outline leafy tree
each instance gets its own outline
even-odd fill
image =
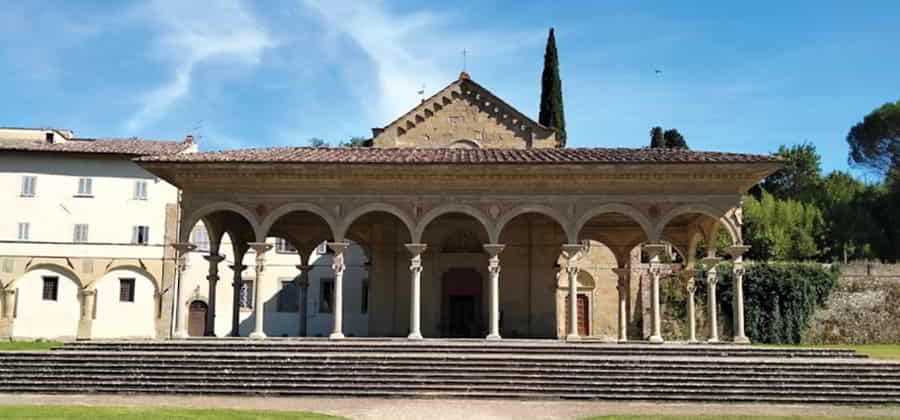
[[[807,202],[812,202],[820,194],[821,172],[820,165],[821,157],[812,143],[805,142],[791,147],[781,146],[775,155],[786,159],[785,166],[765,179],[762,183],[762,187],[776,198],[783,200],[787,199]]]
[[[651,128],[650,134],[651,138],[650,147],[653,148],[666,148],[666,141],[664,135],[663,129],[658,126]]]
[[[561,146],[564,147],[566,143],[566,135],[562,92],[558,58],[554,32],[552,27],[549,32],[544,59],[544,66],[542,74],[542,87],[539,117],[539,121],[542,125],[555,129]]]
[[[781,200],[764,191],[759,199],[751,196],[745,197],[743,209],[744,231],[744,239],[751,247],[749,258],[767,260],[805,260],[817,258],[821,252],[818,245],[824,232],[824,223],[821,211],[815,205],[792,200]]]
[[[847,141],[850,147],[850,161],[855,164],[873,169],[885,175],[900,172],[900,100],[894,103],[888,103],[874,110],[864,117],[863,121],[852,127],[847,136]]]
[[[354,136],[345,142],[340,143],[340,147],[365,147],[366,143],[369,139],[365,137],[358,136]]]
[[[665,144],[667,148],[680,149],[689,149],[689,148],[683,136],[675,129],[669,129],[664,132],[663,136],[665,140]]]
[[[317,137],[313,137],[308,140],[309,147],[316,147],[318,148],[323,147],[330,147],[330,145],[323,139]]]

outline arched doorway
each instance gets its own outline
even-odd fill
[[[196,300],[191,303],[189,307],[188,328],[188,332],[190,336],[204,336],[205,334],[208,311],[208,305],[202,301]]]
[[[482,285],[483,281],[479,272],[471,268],[451,268],[442,276],[442,336],[457,338],[475,338],[483,336],[484,324]]]

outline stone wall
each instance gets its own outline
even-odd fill
[[[900,264],[854,263],[840,266],[841,275],[838,284],[825,306],[816,312],[809,328],[804,334],[803,341],[810,343],[842,343],[847,344],[896,343],[900,342]]]

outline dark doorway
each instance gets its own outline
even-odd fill
[[[578,336],[590,336],[590,321],[588,299],[587,295],[581,294],[577,294],[577,318]],[[565,300],[566,316],[565,314],[566,324],[566,332],[571,331],[569,297],[570,296],[566,296]]]
[[[468,268],[452,268],[445,273],[442,280],[442,336],[458,338],[475,338],[483,336],[482,283],[482,278],[478,271]]]
[[[205,334],[206,322],[208,307],[206,303],[198,300],[191,303],[189,308],[188,327],[188,332],[190,336],[204,336]]]

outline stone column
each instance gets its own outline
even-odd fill
[[[218,270],[218,265],[226,257],[216,254],[211,254],[203,257],[209,264],[209,269],[207,277],[208,283],[208,291],[209,311],[206,318],[205,335],[208,336],[215,336],[215,319],[217,311],[217,301],[216,299],[217,283],[219,279]]]
[[[652,333],[649,338],[649,342],[659,344],[665,342],[661,335],[661,318],[660,295],[660,285],[661,269],[659,256],[667,250],[665,244],[648,244],[643,248],[650,258],[649,271],[651,278],[651,295],[652,317]]]
[[[96,299],[96,289],[81,289],[79,293],[81,298],[81,310],[77,333],[76,337],[79,339],[90,339],[92,334],[92,326],[94,310]]]
[[[240,333],[239,329],[240,321],[240,295],[243,279],[242,273],[248,266],[242,264],[240,260],[238,260],[236,255],[235,264],[231,265],[230,268],[233,272],[233,294],[232,317],[232,322],[230,335],[233,337],[239,337]]]
[[[408,338],[412,340],[419,340],[423,339],[420,322],[421,316],[421,274],[423,269],[421,255],[426,250],[427,244],[410,243],[404,245],[412,255],[410,267],[411,275],[411,289],[410,300],[411,304],[410,315],[410,331]]]
[[[578,320],[577,305],[577,278],[579,270],[577,262],[582,256],[581,252],[583,249],[583,244],[563,244],[563,256],[566,260],[565,270],[568,278],[569,294],[568,293],[569,330],[566,336],[566,340],[578,340],[580,337],[577,324]]]
[[[695,271],[692,269],[687,269],[683,271],[686,281],[686,290],[688,293],[687,310],[688,314],[689,332],[689,336],[688,343],[697,343],[696,332],[696,323],[695,296],[696,288]]]
[[[185,243],[176,243],[172,245],[176,252],[177,276],[177,288],[175,296],[176,314],[176,326],[173,338],[186,338],[189,336],[186,328],[186,288],[184,284],[184,276],[188,266],[188,253],[196,248],[195,244]]]
[[[707,269],[708,297],[708,308],[710,331],[709,343],[714,343],[719,342],[717,318],[717,304],[716,287],[718,280],[716,269],[716,267],[721,261],[721,259],[716,257],[707,257],[702,260],[702,262]]]
[[[301,272],[297,278],[298,294],[299,328],[298,335],[305,338],[308,334],[307,330],[308,318],[308,298],[309,276],[312,266],[304,264],[295,266]]]
[[[618,295],[618,342],[627,342],[627,303],[629,295],[628,278],[630,274],[630,267],[619,267],[612,270],[618,275],[617,289]]]
[[[349,247],[350,243],[346,242],[330,242],[327,244],[334,252],[332,268],[335,275],[334,279],[333,304],[333,330],[329,337],[331,339],[341,339],[345,336],[342,331],[343,301],[343,276],[346,268],[344,260],[344,251]]]
[[[486,244],[482,245],[489,256],[489,263],[488,267],[489,275],[490,300],[489,311],[489,333],[486,338],[488,340],[501,340],[499,320],[500,322],[500,316],[499,294],[500,264],[499,255],[503,250],[506,245],[498,244]]]
[[[733,342],[737,344],[749,344],[750,340],[745,334],[744,315],[743,278],[745,271],[743,260],[743,254],[749,250],[749,246],[737,245],[728,249],[733,258],[733,309],[734,333]]]
[[[265,264],[265,253],[272,248],[272,245],[264,242],[253,242],[248,244],[255,252],[255,278],[254,309],[255,320],[254,329],[249,336],[251,339],[263,339],[267,337],[264,331],[264,302],[263,298],[264,284],[264,280],[263,276]]]
[[[16,295],[16,289],[7,288],[2,290],[3,298],[3,318],[11,320],[13,319],[15,313],[14,311]]]

